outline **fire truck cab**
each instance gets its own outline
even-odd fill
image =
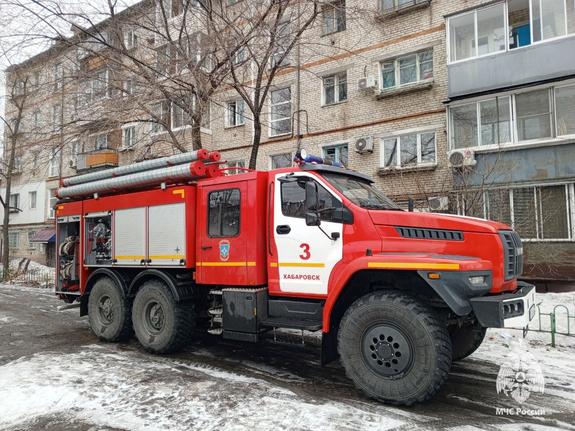
[[[226,177],[212,170],[212,176],[202,176],[196,164],[196,175],[174,180],[159,176],[143,187],[138,176],[134,188],[86,188],[71,192],[56,205],[59,258],[57,293],[64,301],[80,303],[81,315],[88,315],[92,331],[103,341],[116,341],[135,336],[146,349],[157,354],[174,351],[189,343],[194,333],[203,332],[233,340],[256,342],[267,332],[278,327],[322,332],[322,364],[340,358],[348,376],[368,395],[388,403],[408,405],[431,398],[446,380],[452,361],[462,360],[480,346],[487,327],[527,327],[534,314],[535,288],[516,279],[522,272],[522,246],[518,235],[507,225],[474,218],[403,211],[376,188],[368,176],[344,168],[303,160],[298,167],[269,171],[252,171]]]

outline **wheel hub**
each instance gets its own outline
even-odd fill
[[[362,344],[362,351],[364,360],[369,367],[378,374],[387,377],[392,377],[400,374],[404,372],[411,366],[412,352],[412,345],[408,337],[394,327],[384,324],[380,324],[372,327],[364,333]]]
[[[98,302],[98,310],[101,320],[106,323],[111,323],[113,319],[113,310],[112,301],[110,297],[106,296],[102,296]]]
[[[146,319],[148,325],[152,330],[157,331],[161,331],[163,328],[165,319],[164,314],[163,307],[158,303],[154,302],[149,304],[147,308]]]

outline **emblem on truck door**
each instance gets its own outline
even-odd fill
[[[230,248],[230,242],[227,240],[223,240],[219,242],[220,260],[225,261],[229,260]]]

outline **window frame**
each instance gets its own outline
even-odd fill
[[[22,209],[20,207],[20,193],[18,192],[16,193],[11,193],[9,197],[9,207],[10,211],[8,212],[20,212],[16,210]]]
[[[37,191],[29,191],[28,194],[28,199],[29,203],[28,208],[32,210],[37,209]]]
[[[271,91],[270,90],[269,101],[270,106],[269,113],[269,136],[273,138],[290,135],[293,133],[293,94],[291,86],[285,86],[287,87],[277,88]],[[287,105],[289,102],[290,108],[290,117],[283,117],[279,119],[273,120],[273,108],[280,105]],[[273,93],[283,90],[289,90],[290,94],[290,101],[273,104]],[[288,132],[278,133],[274,133],[274,129],[273,125],[278,122],[284,121],[289,118],[290,124],[290,129]]]
[[[349,83],[347,70],[345,70],[322,76],[322,96],[321,101],[322,107],[332,106],[347,102],[349,99]],[[328,103],[326,95],[326,80],[333,78],[334,82],[334,102]],[[345,99],[341,99],[340,89],[341,79],[345,74],[345,82],[344,82],[346,90]]]
[[[242,98],[231,100],[226,102],[225,107],[226,112],[225,119],[225,128],[234,128],[238,127],[245,126],[246,122],[245,110],[246,106],[245,102]],[[230,120],[232,115],[231,105],[235,105],[235,108],[233,112],[234,124],[231,124]],[[240,114],[238,110],[238,104],[244,105],[242,109],[243,114]]]
[[[20,232],[18,231],[10,231],[9,229],[8,235],[8,239],[9,239],[8,243],[8,247],[14,249],[20,248],[19,247],[19,240]]]
[[[326,36],[331,35],[345,31],[347,28],[347,15],[346,0],[332,0],[324,4],[322,8],[321,14],[322,36]],[[331,19],[334,24],[334,30],[330,31],[327,30],[326,19]],[[342,28],[339,28],[339,22],[338,18],[340,18],[339,14],[343,14],[343,23]],[[330,18],[325,15],[328,13],[332,15]]]
[[[290,156],[291,165],[290,167],[293,166],[293,153],[288,151],[289,152],[278,153],[272,154],[269,156],[270,160],[270,170],[281,169],[285,169],[289,167],[275,167],[274,168],[273,163],[274,157],[283,156],[287,155],[288,153]]]
[[[343,142],[341,143],[337,143],[327,144],[321,147],[322,155],[322,157],[325,159],[329,157],[326,154],[326,150],[334,149],[336,154],[336,157],[334,161],[344,164],[344,166],[347,166],[349,162],[349,142]],[[341,159],[341,149],[343,148],[346,147],[348,152],[348,158],[346,163],[344,163]]]
[[[49,178],[56,177],[60,177],[61,173],[60,148],[54,147],[50,149],[49,165],[48,174]]]
[[[379,73],[380,83],[379,88],[382,93],[395,91],[407,87],[421,85],[434,82],[435,76],[435,67],[434,48],[428,48],[420,50],[411,53],[392,58],[382,60],[379,64]],[[400,61],[412,56],[416,56],[416,80],[412,82],[401,84],[401,70]],[[431,51],[432,77],[423,79],[421,77],[421,67],[422,63],[421,58],[422,54],[426,53]],[[385,65],[388,65],[393,63],[394,77],[394,87],[384,87],[384,75]]]
[[[135,124],[128,124],[123,126],[122,127],[122,149],[129,150],[133,149],[136,145],[136,140],[137,128]],[[126,145],[126,132],[128,131],[131,130],[131,139],[132,143],[130,145]]]
[[[446,20],[446,34],[447,42],[446,47],[447,61],[448,65],[455,64],[489,56],[500,55],[511,51],[515,51],[523,49],[527,47],[575,36],[575,32],[569,33],[569,20],[567,2],[573,0],[563,0],[565,14],[564,18],[565,24],[565,34],[560,36],[534,41],[533,36],[533,23],[532,0],[529,0],[529,22],[531,43],[520,47],[510,48],[510,42],[509,7],[508,0],[504,0],[479,6],[474,9],[465,11],[448,16]],[[475,16],[474,20],[475,26],[475,40],[477,40],[477,10],[489,8],[499,4],[504,4],[505,39],[505,49],[495,52],[474,56],[459,60],[452,60],[451,57],[452,48],[451,43],[451,19],[470,13],[475,12]],[[541,27],[544,21],[541,18]],[[476,54],[479,48],[476,45]]]
[[[575,242],[575,183],[554,182],[524,186],[517,186],[509,188],[496,187],[483,191],[476,191],[481,194],[482,204],[481,209],[484,218],[489,220],[490,214],[488,207],[487,198],[489,191],[506,191],[506,199],[509,206],[509,210],[511,221],[510,226],[516,230],[516,225],[514,205],[514,190],[527,189],[533,191],[534,206],[535,208],[534,221],[537,238],[521,237],[522,241],[535,243],[542,242],[552,243],[553,242]],[[541,189],[554,186],[565,186],[567,233],[567,238],[540,238],[540,235],[544,235],[543,228],[541,194]],[[457,199],[458,207],[458,214],[463,215],[467,215],[465,210],[462,206],[462,196],[458,195]]]
[[[241,235],[242,209],[242,198],[241,189],[237,187],[228,188],[215,190],[210,191],[207,195],[207,211],[206,226],[207,234],[208,238],[236,238]],[[238,214],[238,228],[237,232],[233,235],[211,235],[210,230],[210,196],[215,193],[219,193],[229,191],[233,192],[237,191],[239,195],[239,201],[238,205],[239,209]],[[220,221],[220,232],[221,230],[221,219]]]
[[[398,133],[393,135],[383,136],[380,139],[380,168],[386,171],[399,170],[422,169],[427,168],[436,167],[438,163],[437,158],[437,140],[438,134],[436,129],[428,129],[402,133]],[[416,135],[416,141],[417,161],[415,164],[407,165],[401,165],[401,138]],[[422,145],[422,135],[426,135],[429,134],[434,134],[434,148],[435,160],[432,162],[423,162],[423,156],[421,151]],[[396,139],[395,164],[386,167],[385,163],[386,159],[385,141]]]

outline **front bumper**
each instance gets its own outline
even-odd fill
[[[518,290],[513,293],[490,296],[477,297],[470,300],[474,313],[480,325],[484,327],[503,328],[526,328],[535,315],[536,308],[535,297],[535,286],[522,282],[518,282]]]

